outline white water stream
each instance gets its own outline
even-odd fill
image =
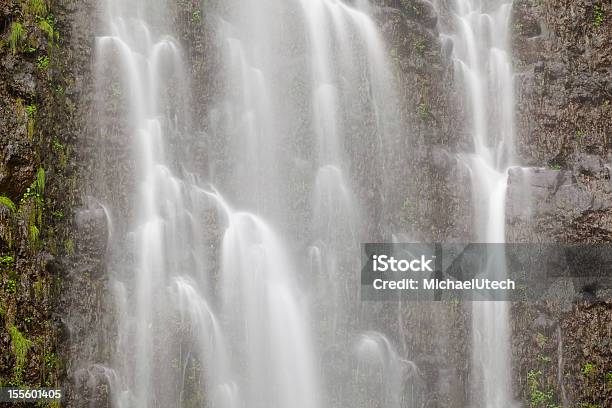
[[[505,243],[505,212],[508,171],[514,160],[514,83],[510,45],[512,0],[454,0],[454,31],[452,35],[457,72],[462,80],[471,121],[471,128],[474,151],[466,156],[466,163],[470,170],[473,188],[475,237],[476,242]],[[472,308],[472,351],[473,361],[472,400],[475,405],[490,408],[504,408],[512,406],[509,309],[507,302],[475,301]],[[492,249],[487,269],[482,274],[497,279],[503,279],[507,273],[504,252],[500,245],[500,249]]]

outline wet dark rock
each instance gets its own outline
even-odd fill
[[[18,140],[6,144],[2,152],[4,160],[0,167],[0,190],[6,195],[14,201],[17,201],[23,194],[33,181],[36,173],[36,161],[34,153],[34,148],[31,143]]]
[[[15,93],[22,96],[26,98],[31,98],[35,95],[36,91],[36,82],[34,76],[29,72],[27,72],[32,70],[32,68],[26,66],[24,72],[20,72],[14,75],[11,85],[12,88]]]

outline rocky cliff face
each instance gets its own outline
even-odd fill
[[[0,250],[1,254],[0,303],[0,386],[21,386],[65,387],[73,373],[70,355],[81,346],[73,340],[97,325],[93,317],[102,314],[96,302],[96,281],[92,277],[99,268],[102,257],[96,240],[105,229],[85,229],[78,216],[91,181],[86,170],[90,152],[83,138],[87,131],[87,115],[92,84],[89,74],[93,38],[91,33],[94,14],[86,1],[49,1],[1,0],[0,5],[0,141]]]
[[[570,242],[610,242],[612,229],[612,185],[610,174],[612,159],[610,145],[612,82],[612,32],[610,28],[610,1],[515,0],[513,30],[517,84],[517,147],[524,164],[532,168],[512,170],[510,174],[508,217],[510,239],[515,241]],[[588,303],[564,304],[553,303],[515,304],[513,314],[515,373],[522,399],[535,407],[556,406],[601,407],[612,405],[612,372],[610,368],[612,333],[612,303],[592,300]],[[584,296],[578,292],[575,299]]]
[[[612,83],[612,41],[610,27],[610,2],[589,0],[573,1],[550,0],[546,1],[516,0],[514,6],[514,29],[515,70],[517,74],[517,146],[524,164],[540,168],[511,174],[511,198],[522,183],[532,188],[531,204],[519,199],[512,203],[509,212],[509,222],[514,225],[529,224],[527,228],[541,239],[576,242],[610,241],[612,229],[612,209],[610,171],[612,161],[610,146]],[[519,206],[527,204],[533,208],[529,219],[520,216]]]

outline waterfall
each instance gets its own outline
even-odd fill
[[[97,86],[102,112],[110,100],[106,92],[110,87],[122,101],[123,109],[119,117],[101,119],[101,126],[108,126],[109,120],[116,122],[127,139],[135,166],[130,183],[131,217],[120,216],[123,236],[117,239],[124,244],[112,251],[109,271],[117,318],[117,332],[110,362],[113,378],[111,386],[112,400],[115,407],[178,406],[188,386],[184,373],[194,365],[206,366],[207,393],[217,400],[218,390],[232,387],[222,328],[207,298],[212,292],[203,266],[209,262],[206,237],[198,227],[210,198],[192,183],[193,176],[177,167],[171,143],[183,138],[188,122],[187,107],[189,82],[181,49],[177,42],[164,31],[165,3],[139,1],[128,4],[109,0],[106,5],[106,34],[97,38]],[[113,214],[121,213],[119,208]]]
[[[465,156],[465,162],[470,170],[473,190],[475,237],[476,242],[505,243],[505,204],[508,170],[513,163],[514,107],[512,62],[509,38],[510,34],[512,2],[504,0],[489,1],[471,0],[456,0],[454,4],[454,31],[452,35],[457,72],[465,90],[472,133],[473,152]],[[473,400],[476,405],[491,408],[502,408],[512,406],[509,310],[506,302],[474,301],[472,309]],[[480,272],[496,278],[505,277],[505,251],[500,247],[491,248],[487,270]]]
[[[110,386],[110,397],[113,408],[191,406],[283,408],[316,408],[325,404],[335,382],[321,377],[330,364],[324,360],[320,345],[350,343],[361,336],[349,324],[359,306],[359,244],[366,238],[358,190],[372,181],[360,179],[356,148],[366,148],[382,167],[373,178],[382,179],[391,141],[401,130],[398,103],[384,45],[366,1],[350,3],[334,0],[236,0],[208,6],[202,10],[219,52],[216,90],[204,117],[195,117],[193,87],[188,57],[172,24],[173,1],[105,0],[104,31],[96,40],[97,124],[101,134],[113,131],[125,141],[130,171],[120,183],[125,199],[104,203],[113,227],[113,243],[108,254],[108,275],[116,332],[104,334],[114,340],[107,361],[93,365],[89,373],[101,372],[100,381]],[[398,354],[383,333],[364,337],[386,359],[387,375],[413,376],[417,368]],[[398,377],[385,392],[385,407],[399,407],[404,384]],[[192,168],[198,146],[207,145],[205,170]],[[350,391],[341,398],[356,401]]]

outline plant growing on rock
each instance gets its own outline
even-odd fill
[[[430,114],[429,108],[427,104],[423,102],[419,104],[417,110],[420,118],[424,121],[428,119]]]
[[[48,8],[46,0],[22,0],[22,10],[24,14],[32,16],[45,17],[48,13]]]
[[[0,265],[3,269],[6,268],[10,268],[12,267],[14,263],[14,259],[13,256],[7,255],[0,257]]]
[[[17,211],[16,210],[16,207],[13,201],[9,198],[5,196],[0,196],[0,205],[3,205],[7,207],[13,212]]]
[[[59,42],[59,32],[55,28],[55,24],[54,19],[51,15],[45,19],[38,19],[38,26],[42,31],[46,33],[50,45],[53,45]]]
[[[9,36],[9,44],[11,51],[15,54],[22,49],[24,43],[27,36],[27,32],[23,25],[19,22],[13,22],[11,26],[11,30]]]
[[[588,376],[593,373],[596,369],[596,367],[593,363],[589,362],[586,362],[581,369],[582,374],[586,376]]]
[[[416,39],[414,43],[414,47],[416,51],[419,55],[423,55],[425,51],[426,47],[426,42],[422,39]]]
[[[553,402],[554,395],[552,390],[544,391],[540,389],[540,379],[542,375],[541,371],[530,370],[527,375],[527,380],[530,392],[529,395],[529,406],[533,408],[557,408],[560,406]]]
[[[604,19],[604,13],[603,8],[601,4],[599,4],[594,6],[594,18],[593,25],[597,28],[601,27],[603,23]]]
[[[42,56],[38,57],[37,62],[37,67],[42,70],[44,70],[48,68],[50,61],[49,57],[45,55],[46,56]]]
[[[11,348],[15,358],[14,373],[17,380],[21,379],[22,372],[26,362],[27,353],[32,345],[32,342],[24,337],[24,335],[14,326],[9,327],[9,332],[11,339]]]

